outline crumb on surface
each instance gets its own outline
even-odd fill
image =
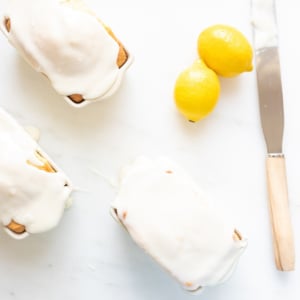
[[[188,287],[192,287],[193,286],[192,282],[185,282],[185,286]]]
[[[85,100],[82,95],[78,94],[72,94],[74,95],[69,95],[68,98],[72,101],[77,104],[84,102]]]
[[[10,32],[11,28],[11,22],[10,18],[6,17],[4,21],[5,29],[6,27],[7,32]]]
[[[13,232],[17,234],[21,234],[27,231],[26,230],[26,229],[24,225],[18,223],[13,220],[6,226],[6,227]]]
[[[233,240],[236,241],[241,241],[242,240],[242,236],[240,232],[239,231],[235,229],[233,235]]]

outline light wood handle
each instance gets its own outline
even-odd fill
[[[295,255],[293,233],[289,209],[288,196],[286,175],[285,160],[283,156],[275,157],[268,157],[266,162],[267,172],[267,176],[269,199],[270,215],[272,226],[275,261],[277,269],[281,271],[290,271],[294,270],[295,260]]]

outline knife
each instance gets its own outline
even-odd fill
[[[284,126],[284,116],[283,101],[278,44],[276,15],[275,0],[252,0],[252,20],[254,39],[257,82],[261,122],[267,148],[266,168],[270,216],[272,228],[273,242],[275,261],[277,269],[281,271],[290,271],[294,270],[295,260],[295,255],[293,233],[289,208],[285,162],[285,158],[282,149],[282,145]]]

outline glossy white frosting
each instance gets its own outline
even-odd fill
[[[254,33],[255,48],[258,50],[262,48],[268,47],[272,47],[277,45],[277,27],[275,13],[275,0],[252,0],[252,26],[253,24],[255,35]]]
[[[72,189],[70,181],[65,175],[41,149],[26,131],[9,115],[4,110],[0,109],[0,210],[0,221],[3,226],[7,226],[12,220],[26,227],[26,233],[22,234],[16,234],[6,228],[5,229],[9,234],[15,238],[20,239],[25,237],[30,233],[37,233],[46,231],[56,226],[62,215]],[[41,170],[29,164],[28,161],[37,166],[43,165],[41,161],[34,155],[37,150],[43,157],[47,159],[57,172],[51,173]]]
[[[111,95],[119,87],[124,71],[131,60],[131,56],[122,68],[118,68],[117,63],[119,45],[108,33],[101,22],[93,13],[88,10],[80,0],[21,0],[10,0],[8,9],[3,18],[1,28],[10,42],[36,71],[44,74],[48,77],[55,90],[74,106],[83,106],[91,101],[103,99]],[[86,101],[80,104],[74,104],[67,96],[80,93]],[[12,29],[8,33],[4,25],[6,17],[10,19]]]
[[[115,201],[112,206],[112,211],[128,231],[135,242],[178,280],[185,289],[192,291],[224,282],[231,274],[247,244],[246,240],[234,240],[233,236],[235,228],[230,220],[225,220],[221,212],[211,205],[190,177],[178,166],[173,162],[165,158],[161,158],[153,160],[145,157],[140,157],[130,166],[124,169],[121,178],[120,189]]]

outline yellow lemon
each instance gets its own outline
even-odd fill
[[[217,75],[203,63],[200,59],[196,61],[179,75],[175,83],[174,96],[176,105],[179,111],[189,120],[195,122],[200,120],[209,114],[214,108],[218,100],[220,92],[220,83]]]
[[[198,52],[200,57],[202,58],[209,68],[213,69],[218,75],[225,77],[232,77],[244,72],[251,71],[253,68],[252,62],[253,56],[253,50],[245,36],[241,32],[234,28],[226,25],[214,25],[206,29],[199,35],[198,42]]]

